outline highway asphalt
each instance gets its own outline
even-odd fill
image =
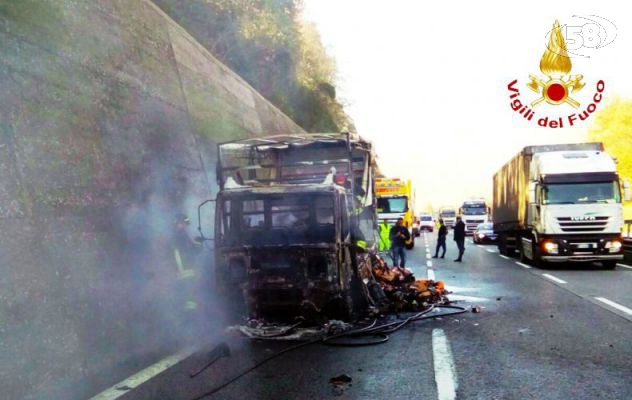
[[[341,348],[316,344],[287,353],[263,365],[206,399],[413,399],[632,399],[632,267],[620,266],[611,271],[603,270],[597,265],[571,266],[565,265],[540,269],[518,263],[516,259],[500,256],[494,245],[475,245],[468,240],[463,263],[455,263],[456,246],[450,239],[446,259],[429,259],[435,243],[435,234],[427,233],[418,239],[414,250],[410,251],[408,265],[418,277],[434,277],[443,281],[453,293],[449,297],[465,307],[480,305],[481,312],[418,322],[393,334],[387,343],[371,347]],[[116,385],[98,399],[193,400],[264,358],[289,345],[285,343],[257,343],[233,339],[229,343],[233,355],[221,359],[193,379],[188,374],[208,360],[208,349],[174,349],[174,355],[140,372],[132,379]],[[350,375],[352,382],[338,387],[331,384],[329,379],[342,374]],[[220,339],[211,339],[210,347]]]

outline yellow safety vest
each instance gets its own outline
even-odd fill
[[[384,222],[379,225],[380,235],[379,251],[386,251],[390,250],[391,245],[390,240],[390,234],[391,226]]]

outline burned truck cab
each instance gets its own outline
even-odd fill
[[[228,300],[232,307],[241,308],[251,316],[278,318],[289,318],[310,311],[334,315],[348,311],[351,279],[353,271],[350,248],[352,244],[347,207],[347,195],[342,187],[335,185],[284,185],[262,188],[239,188],[222,191],[217,200],[215,218],[215,265],[217,288],[224,298]]]
[[[220,190],[215,201],[215,263],[214,267],[215,289],[224,299],[230,315],[284,319],[291,319],[296,316],[320,315],[346,319],[362,302],[358,287],[357,251],[374,246],[378,239],[374,180],[376,165],[370,143],[356,135],[348,133],[322,133],[266,136],[218,144],[217,180]]]

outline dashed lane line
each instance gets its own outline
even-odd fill
[[[435,380],[437,388],[438,400],[455,400],[458,387],[458,380],[456,370],[450,345],[446,335],[442,329],[433,329],[432,336],[433,360]]]
[[[496,253],[496,251],[492,249],[486,248],[485,250],[490,253]]]
[[[427,261],[427,267],[431,267],[433,266],[432,261],[428,260]]]
[[[128,378],[91,398],[90,400],[114,400],[124,395],[135,388],[164,371],[172,367],[184,359],[193,354],[193,349],[187,349],[173,355],[169,356],[158,362],[133,375]]]
[[[430,280],[435,280],[435,273],[433,269],[429,268],[427,270],[427,279]]]
[[[572,293],[588,301],[601,307],[622,317],[631,322],[632,322],[632,309],[622,305],[603,297],[592,297],[573,290],[567,285],[567,282],[552,275],[546,273],[540,274],[536,272],[531,273],[537,276],[540,276],[564,286],[560,286]],[[517,261],[514,263],[526,269],[532,269],[532,267],[523,263]],[[616,265],[628,269],[632,269],[632,266],[628,266],[619,263]],[[500,255],[502,257],[508,259],[506,256]]]
[[[631,316],[632,316],[632,309],[629,308],[619,304],[606,298],[600,297],[595,297],[595,299],[609,306],[625,313]]]
[[[505,259],[509,260],[510,258],[504,255],[500,254],[499,255],[500,257]]]
[[[567,282],[552,275],[545,273],[541,275],[551,280],[560,284],[566,284]]]

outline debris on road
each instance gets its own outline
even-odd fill
[[[406,312],[424,313],[430,311],[435,306],[451,307],[444,283],[440,281],[417,279],[409,268],[391,267],[376,252],[367,252],[362,255],[358,271],[366,307],[355,315],[353,324],[335,319],[325,321],[321,318],[308,319],[300,317],[292,322],[286,322],[258,319],[250,319],[246,324],[232,326],[227,329],[227,333],[239,333],[249,338],[263,340],[306,341],[337,337],[351,332],[352,336],[358,324],[371,319],[384,321],[385,315]],[[385,342],[385,335],[380,334],[367,343],[355,342],[354,346]],[[475,306],[476,312],[480,312],[481,306]],[[404,319],[401,326],[409,322]],[[329,344],[336,345],[327,339]]]
[[[330,379],[330,383],[335,384],[341,384],[348,383],[352,382],[352,378],[349,375],[345,374],[341,374],[341,375],[334,377]]]
[[[481,311],[481,307],[477,305],[471,307],[471,311],[474,313],[480,313]]]
[[[352,379],[348,374],[343,374],[332,378],[328,381],[334,386],[332,388],[334,395],[339,396],[343,394],[346,389],[351,385]]]
[[[255,319],[250,319],[246,324],[231,326],[226,329],[227,334],[235,333],[239,333],[246,337],[253,339],[278,340],[281,341],[299,341],[308,340],[323,336],[327,331],[329,325],[325,325],[320,327],[308,327],[298,328],[305,322],[302,320],[292,324],[284,324]]]
[[[433,304],[442,303],[447,302],[445,285],[442,281],[426,280],[416,280],[411,270],[400,267],[395,267],[389,268],[388,264],[377,254],[370,254],[368,263],[370,266],[370,271],[364,271],[364,276],[374,278],[379,285],[389,302],[388,306],[388,311],[396,312],[405,311],[416,311],[424,309]]]

